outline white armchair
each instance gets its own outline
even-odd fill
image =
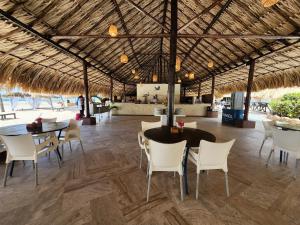
[[[186,146],[186,141],[181,142],[172,144],[164,144],[149,140],[148,146],[145,143],[145,151],[149,161],[148,168],[148,177],[147,200],[148,203],[149,197],[151,180],[151,176],[153,171],[163,171],[178,172],[180,176],[180,184],[181,200],[183,200],[183,189],[182,180],[183,172],[182,163],[184,155],[184,150]]]
[[[143,153],[145,150],[144,145],[146,141],[146,138],[144,136],[144,132],[149,129],[160,127],[161,127],[161,122],[148,122],[142,121],[141,123],[142,131],[138,132],[138,141],[140,148],[140,162],[139,166],[141,169],[142,163]]]
[[[276,150],[281,150],[285,151],[294,155],[296,159],[296,162],[295,167],[297,168],[298,161],[300,160],[300,132],[296,131],[287,131],[279,129],[274,128],[273,130],[272,128],[273,141],[273,145],[268,157],[266,164],[267,168],[272,154]],[[287,163],[287,158],[286,161]],[[295,173],[296,175],[296,170]]]
[[[273,134],[272,136],[272,128],[274,124],[274,121],[269,120],[265,120],[263,121],[262,121],[264,129],[264,137],[263,141],[259,150],[259,155],[261,155],[261,153],[263,146],[265,142],[268,138],[272,138]]]
[[[197,166],[196,173],[197,173],[196,194],[196,199],[198,199],[199,185],[199,175],[201,170],[211,170],[220,169],[224,171],[225,175],[225,182],[227,198],[229,195],[228,177],[227,174],[228,170],[227,163],[227,158],[232,147],[235,141],[236,140],[232,140],[228,142],[224,143],[215,143],[202,140],[200,143],[198,154],[192,151],[189,152],[189,160]]]
[[[58,141],[56,137],[52,136],[45,141],[39,145],[35,145],[33,138],[31,134],[25,134],[27,135],[13,136],[0,136],[6,146],[7,152],[6,165],[4,178],[3,185],[5,188],[6,184],[9,165],[12,161],[24,161],[29,160],[34,162],[35,168],[35,184],[38,185],[38,170],[37,159],[38,155],[47,152],[52,151],[56,149],[58,145]]]
[[[81,146],[82,151],[84,152],[84,151],[80,134],[80,126],[78,125],[81,125],[82,121],[78,122],[76,120],[72,119],[69,122],[69,127],[65,129],[64,128],[64,133],[65,132],[63,137],[60,137],[59,142],[61,145],[62,143],[62,153],[63,151],[63,147],[65,143],[69,143],[69,146],[71,152],[72,150],[71,141],[79,141],[79,142]]]

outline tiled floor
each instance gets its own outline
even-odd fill
[[[291,224],[300,224],[300,180],[293,180],[294,158],[290,156],[288,166],[279,164],[278,153],[272,158],[270,167],[266,168],[264,164],[271,145],[270,140],[266,143],[261,158],[257,155],[263,136],[262,126],[259,122],[256,129],[239,129],[221,125],[216,119],[198,118],[186,118],[187,122],[197,120],[198,128],[211,132],[216,135],[217,141],[222,142],[233,138],[237,139],[229,157],[229,182],[231,195],[228,199],[225,194],[223,172],[215,171],[200,175],[200,196],[198,201],[195,200],[195,167],[189,164],[189,173],[190,195],[186,196],[184,202],[180,201],[178,175],[174,180],[173,173],[154,173],[153,176],[149,203],[146,203],[146,162],[144,161],[142,170],[138,168],[139,152],[137,137],[141,120],[154,121],[153,117],[123,117],[105,119],[97,126],[82,126],[82,132],[85,154],[81,152],[79,145],[74,143],[73,152],[68,151],[68,146],[65,146],[64,162],[63,167],[59,170],[54,153],[50,161],[46,157],[40,158],[39,168],[40,185],[35,189],[32,164],[28,162],[24,168],[21,162],[17,164],[14,177],[8,179],[8,186],[0,189],[0,224],[10,225],[25,224],[49,224],[53,225],[82,224],[95,224],[112,225],[117,224],[158,225],[213,224],[211,225],[228,224],[250,225],[259,224],[263,225],[276,224],[280,225]],[[0,171],[0,178],[2,179],[5,167],[1,164]]]

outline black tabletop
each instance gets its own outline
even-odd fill
[[[198,147],[201,140],[205,140],[207,141],[214,142],[216,141],[216,137],[212,134],[208,132],[199,129],[189,128],[184,128],[182,133],[175,134],[171,133],[171,131],[170,127],[166,126],[162,126],[162,127],[150,129],[144,132],[144,136],[149,139],[162,143],[166,143],[167,144],[179,142],[185,140],[187,140],[187,147]]]
[[[29,130],[26,128],[26,124],[15,125],[3,127],[0,128],[0,135],[9,136],[15,136],[27,134],[29,133],[34,134],[39,134],[44,133],[58,131],[66,128],[70,125],[68,123],[64,122],[53,122],[49,123],[43,123],[41,128],[39,129],[33,130]]]

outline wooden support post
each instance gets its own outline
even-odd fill
[[[237,121],[235,125],[241,128],[255,128],[255,121],[249,121],[248,119],[250,102],[252,89],[253,83],[254,74],[255,68],[255,60],[252,59],[249,64],[250,64],[250,67],[248,76],[247,91],[245,102],[245,107],[243,120]]]
[[[113,101],[113,80],[111,76],[110,81],[110,99],[112,103]]]
[[[123,86],[123,90],[124,102],[126,102],[126,84],[124,82]]]
[[[215,75],[212,76],[211,92],[211,107],[213,107],[214,102],[214,98],[215,84]]]
[[[86,116],[87,117],[83,118],[83,125],[95,125],[96,123],[95,117],[91,117],[90,115],[89,102],[89,89],[88,78],[87,69],[87,65],[84,61],[83,64],[83,78],[84,82],[85,100]]]
[[[201,92],[201,80],[199,80],[198,89],[198,96],[197,94],[198,98],[200,98]]]
[[[253,84],[253,80],[255,67],[255,60],[251,60],[250,63],[250,67],[248,76],[247,91],[245,102],[245,107],[244,116],[243,120],[247,121],[248,120],[249,110],[250,103],[251,97],[252,88]]]
[[[170,42],[170,55],[168,85],[168,99],[167,116],[168,120],[167,121],[167,125],[169,126],[173,126],[174,103],[175,87],[175,72],[176,58],[177,38],[177,28],[178,30],[177,23],[177,9],[178,5],[177,0],[171,0],[171,21]]]

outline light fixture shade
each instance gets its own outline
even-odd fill
[[[110,24],[109,31],[108,32],[111,37],[116,37],[118,34],[118,30],[116,26],[112,24],[111,26]]]
[[[138,74],[137,73],[134,77],[135,80],[138,80],[140,78]]]
[[[132,74],[135,74],[136,72],[136,70],[134,69],[132,69]]]
[[[270,7],[278,2],[280,0],[261,0],[261,2],[264,8],[265,7]]]
[[[207,65],[210,69],[211,68],[214,66],[214,62],[211,60],[210,60]]]
[[[124,52],[120,57],[120,59],[121,63],[122,63],[126,64],[128,61],[128,57]]]
[[[158,75],[157,74],[153,74],[152,77],[152,81],[154,82],[158,82]]]
[[[189,77],[189,73],[186,73],[185,76],[185,78],[188,78]]]
[[[193,80],[195,78],[195,74],[192,72],[190,72],[188,78],[190,79],[188,80]]]
[[[176,72],[180,71],[181,67],[181,60],[177,55],[176,57],[176,63],[175,68]]]
[[[181,83],[181,79],[179,78],[178,77],[177,83]]]

